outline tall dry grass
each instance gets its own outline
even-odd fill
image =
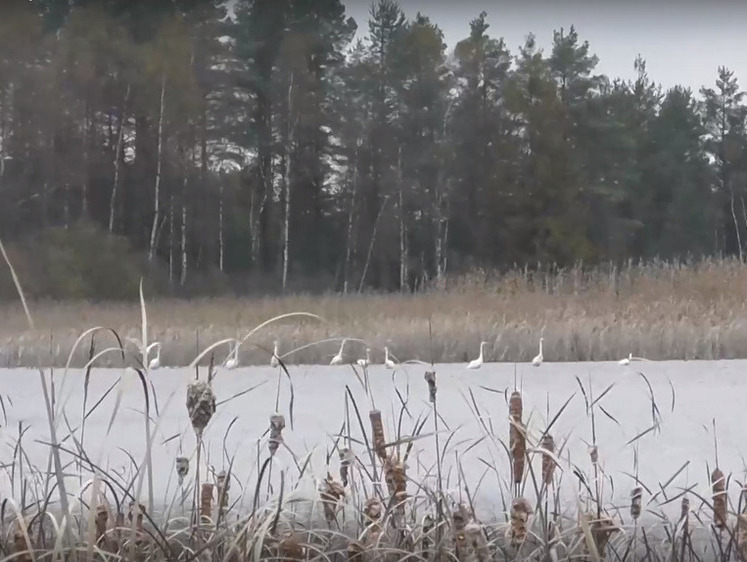
[[[166,299],[148,302],[150,340],[163,342],[162,365],[187,365],[203,342],[234,338],[266,318],[301,309],[322,316],[327,322],[294,323],[267,330],[256,346],[242,346],[238,353],[241,365],[268,363],[274,338],[280,340],[281,354],[311,342],[346,336],[362,339],[373,347],[373,360],[381,362],[385,345],[399,360],[416,359],[438,362],[460,362],[476,356],[481,340],[488,341],[487,361],[529,361],[536,353],[539,336],[544,336],[546,361],[614,360],[632,355],[652,359],[722,359],[747,357],[747,265],[727,260],[710,260],[692,264],[656,262],[616,268],[574,269],[543,272],[513,271],[500,276],[479,272],[446,281],[427,291],[410,295],[362,295],[290,296],[279,298],[221,298],[186,301]],[[30,366],[33,352],[41,352],[55,365],[65,364],[67,351],[83,329],[96,325],[113,327],[125,338],[141,336],[137,330],[140,313],[138,304],[91,304],[75,302],[33,302],[36,330],[29,330],[20,304],[0,304],[0,366]],[[324,346],[310,347],[283,358],[286,363],[326,363],[339,347],[339,339]],[[366,344],[351,342],[346,346],[353,360],[364,355]],[[84,361],[80,353],[75,362]]]
[[[141,363],[135,373],[142,384],[146,451],[141,458],[131,457],[134,475],[106,469],[100,453],[84,448],[85,414],[80,427],[71,426],[63,404],[55,404],[54,392],[67,381],[68,369],[54,383],[51,370],[38,367],[50,431],[48,467],[34,467],[23,453],[22,428],[11,459],[0,458],[15,496],[0,500],[0,560],[133,560],[152,561],[349,560],[353,561],[456,560],[460,562],[576,560],[720,560],[744,560],[745,543],[743,494],[729,494],[729,478],[718,465],[718,443],[711,480],[713,496],[706,497],[697,486],[685,489],[670,486],[686,464],[665,483],[649,486],[635,478],[629,515],[605,495],[610,481],[596,443],[596,412],[612,385],[598,394],[577,379],[592,434],[588,459],[572,461],[563,454],[565,439],[556,445],[551,432],[575,394],[558,410],[538,422],[525,413],[519,388],[490,408],[509,423],[489,424],[473,399],[471,407],[480,435],[471,443],[455,436],[458,430],[439,424],[437,371],[425,371],[420,396],[399,393],[390,403],[376,405],[370,391],[367,368],[353,369],[366,397],[357,402],[348,385],[344,390],[346,414],[338,433],[331,435],[325,466],[326,478],[313,473],[308,458],[298,457],[285,444],[284,433],[295,431],[292,403],[268,405],[270,428],[256,443],[257,472],[246,479],[234,473],[230,456],[227,470],[212,474],[201,454],[209,422],[221,404],[212,389],[213,361],[209,351],[222,343],[205,342],[194,356],[210,356],[208,371],[196,369],[195,380],[185,385],[183,414],[196,436],[195,452],[173,460],[180,487],[164,500],[154,498],[151,480],[154,470],[150,453],[160,417],[146,359],[149,319],[141,294],[140,338],[135,338],[131,352],[119,345],[98,352]],[[479,521],[474,508],[480,483],[465,481],[458,450],[485,442],[493,454],[505,454],[512,469],[502,475],[495,462],[486,466],[501,483],[505,513],[504,521]],[[560,489],[564,477],[578,483],[573,513],[561,509]],[[415,441],[435,451],[435,467],[419,466],[419,459],[410,457]],[[93,328],[76,337],[74,348],[83,347],[89,337],[86,369],[96,356]],[[79,493],[69,495],[63,483],[70,472],[86,480]],[[681,499],[683,515],[676,522],[667,518],[663,506]],[[282,317],[259,323],[242,338],[259,337]],[[280,361],[277,382],[293,387],[293,378]],[[455,457],[457,475],[442,472],[443,456]],[[276,460],[282,446],[295,461],[285,466]],[[659,534],[639,525],[643,508]],[[421,415],[411,412],[417,402],[430,404]],[[293,316],[302,331],[309,316]],[[457,485],[458,498],[443,489]],[[312,480],[318,487],[311,492],[303,487]],[[645,509],[640,500],[642,486],[647,494]],[[627,443],[631,446],[649,431],[644,431]],[[30,313],[26,319],[32,330],[35,324]],[[651,395],[653,412],[660,411]],[[114,330],[118,343],[125,340]]]

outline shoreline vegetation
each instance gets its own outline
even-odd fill
[[[150,340],[162,342],[161,366],[187,366],[204,344],[242,336],[266,319],[290,312],[303,311],[319,315],[325,321],[305,320],[274,324],[252,345],[239,348],[239,365],[268,365],[275,339],[279,341],[281,356],[296,348],[330,339],[283,357],[286,364],[326,364],[337,351],[343,338],[360,339],[345,344],[345,363],[364,357],[366,347],[371,347],[373,363],[383,363],[384,346],[400,361],[417,360],[439,363],[467,362],[477,356],[481,340],[487,342],[485,362],[528,362],[536,354],[539,338],[544,337],[544,357],[547,362],[618,360],[629,355],[655,360],[735,359],[747,357],[747,266],[736,260],[710,259],[691,263],[658,261],[614,267],[526,270],[515,270],[502,274],[480,271],[447,279],[425,291],[411,294],[299,295],[264,297],[224,297],[187,300],[148,298]],[[34,366],[39,355],[45,365],[63,366],[78,335],[94,325],[115,329],[125,339],[140,335],[140,308],[137,302],[38,301],[30,304],[37,325],[29,331],[21,304],[0,302],[0,367]],[[122,363],[113,355],[99,359],[96,366],[118,366]],[[220,362],[230,351],[229,344],[215,349],[215,362]],[[78,349],[72,365],[83,365],[87,359],[84,350]]]

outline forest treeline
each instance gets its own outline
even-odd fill
[[[223,2],[208,0],[4,0],[0,4],[0,233],[36,294],[116,297],[128,291],[144,269],[174,292],[188,286],[278,289],[392,290],[417,288],[444,274],[476,268],[498,268],[711,255],[741,256],[747,248],[747,111],[735,74],[714,61],[714,83],[696,92],[680,86],[665,90],[647,73],[644,59],[635,60],[636,79],[626,80],[599,74],[593,49],[574,28],[555,30],[549,50],[539,49],[531,33],[522,47],[511,51],[482,14],[475,14],[461,41],[448,51],[437,23],[421,13],[409,20],[394,0],[377,0],[364,23],[348,18],[342,0],[236,0],[229,16]]]

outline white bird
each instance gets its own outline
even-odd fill
[[[161,364],[160,356],[161,348],[161,342],[155,342],[148,347],[147,352],[149,353],[151,348],[156,347],[157,351],[156,357],[150,360],[149,365],[149,370],[156,370],[160,368]]]
[[[366,348],[366,358],[364,359],[358,359],[356,362],[357,365],[361,367],[365,367],[369,366],[371,362],[370,359],[370,348]]]
[[[541,337],[539,341],[539,354],[533,358],[532,363],[533,366],[538,367],[542,364],[543,360],[543,337]]]
[[[618,363],[618,364],[622,366],[626,366],[629,365],[632,359],[632,353],[629,353],[629,356],[626,358],[621,359]]]
[[[385,347],[385,357],[384,364],[387,369],[395,369],[395,363],[389,357],[388,347]]]
[[[239,363],[238,358],[238,353],[239,345],[237,344],[232,351],[225,363],[225,369],[232,370],[238,367]]]
[[[483,362],[483,348],[488,342],[482,341],[480,345],[480,352],[478,358],[470,362],[467,367],[469,369],[478,369],[482,366]]]
[[[274,349],[273,354],[270,361],[270,366],[274,368],[279,366],[279,344],[277,340],[275,340],[274,343]]]
[[[330,362],[330,365],[338,365],[343,363],[343,352],[344,346],[347,340],[343,338],[339,352],[334,356]]]

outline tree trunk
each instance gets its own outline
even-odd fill
[[[384,199],[375,220],[365,262],[359,285],[358,291],[359,295],[363,289],[368,268],[370,264],[373,249],[375,242],[377,231],[381,216],[382,216],[389,198],[388,194]]]
[[[356,202],[358,175],[358,149],[356,140],[356,148],[354,152],[353,173],[352,185],[349,210],[348,214],[345,258],[343,270],[343,294],[347,294],[350,275],[350,266],[352,250],[354,243],[353,237],[354,233],[353,227],[354,221],[354,214]]]
[[[174,196],[172,191],[169,198],[169,215],[168,219],[169,223],[169,255],[168,259],[169,263],[169,272],[168,277],[170,286],[173,287],[174,275],[174,224]]]
[[[224,270],[224,201],[224,188],[222,178],[219,187],[219,212],[218,221],[219,263],[219,269],[222,273]]]
[[[283,292],[285,292],[287,285],[288,264],[289,258],[289,230],[291,203],[290,174],[293,145],[293,134],[295,126],[292,115],[293,111],[292,100],[294,81],[294,76],[291,72],[287,101],[287,136],[285,144],[284,166],[283,175],[284,201],[283,242],[282,283]]]
[[[128,83],[118,124],[117,143],[114,156],[114,181],[110,199],[109,218],[108,228],[110,233],[114,233],[114,226],[116,205],[116,201],[120,178],[121,155],[123,147],[124,129],[124,123],[126,119],[126,114],[131,88]]]
[[[160,213],[160,188],[162,168],[163,136],[163,127],[164,119],[166,76],[164,72],[162,76],[160,98],[157,149],[157,166],[154,190],[154,214],[152,223],[148,258],[149,262],[153,261],[156,249],[156,239],[157,229]]]

